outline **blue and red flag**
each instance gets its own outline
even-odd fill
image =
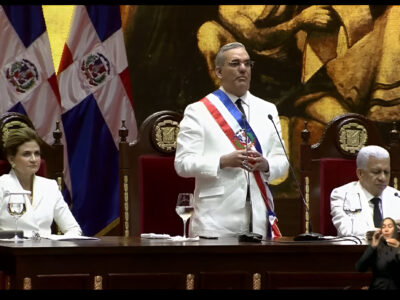
[[[60,96],[52,58],[49,40],[41,5],[2,5],[0,9],[0,64],[1,68],[0,83],[1,94],[0,99],[0,114],[9,111],[19,112],[28,116],[39,134],[46,142],[51,144],[54,140],[52,134],[56,127],[56,121],[60,120],[61,111]]]
[[[137,127],[133,107],[126,52],[121,24],[120,6],[101,5],[87,6],[78,5],[75,9],[68,38],[64,48],[58,74],[58,81],[61,95],[62,115],[62,121],[64,128],[68,157],[70,182],[65,178],[70,194],[72,204],[71,209],[75,217],[82,228],[85,235],[92,235],[105,233],[113,228],[119,221],[118,149],[119,137],[118,133],[123,119],[129,131],[129,141],[137,138]]]

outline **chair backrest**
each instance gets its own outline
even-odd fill
[[[124,123],[120,131],[119,159],[120,205],[120,234],[126,236],[137,236],[141,233],[166,233],[172,235],[182,235],[183,228],[182,221],[175,211],[175,208],[178,192],[194,192],[194,178],[183,178],[177,175],[174,166],[174,161],[176,146],[176,140],[179,129],[179,123],[182,118],[182,114],[168,110],[164,110],[155,113],[146,118],[140,127],[137,140],[130,144],[126,140],[128,133]]]
[[[326,127],[324,132],[318,143],[311,145],[308,142],[310,133],[305,122],[305,128],[302,133],[302,143],[300,147],[300,173],[302,190],[305,200],[309,208],[309,212],[303,205],[303,230],[308,231],[308,219],[312,221],[312,231],[321,233],[325,235],[336,235],[337,233],[331,219],[330,210],[330,193],[334,188],[358,179],[356,175],[356,164],[355,160],[358,152],[364,145],[378,145],[387,149],[391,156],[391,185],[397,188],[400,175],[400,161],[398,157],[400,149],[399,134],[394,125],[392,131],[388,134],[390,141],[386,140],[378,125],[374,122],[361,115],[354,113],[347,113],[334,118]]]
[[[61,142],[61,138],[62,134],[59,127],[59,123],[56,124],[56,129],[53,133],[54,139],[53,145],[49,145],[43,140],[41,146],[41,156],[42,158],[41,165],[37,173],[38,175],[54,179],[56,179],[60,187],[62,187],[63,175],[63,145]],[[15,129],[23,127],[28,127],[35,129],[31,121],[27,116],[17,112],[6,112],[0,116],[0,174],[9,173],[10,167],[3,149],[5,140],[10,132]]]

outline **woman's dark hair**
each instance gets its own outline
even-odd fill
[[[32,141],[36,141],[40,147],[42,141],[38,135],[37,134],[35,130],[29,127],[23,127],[19,128],[10,130],[6,140],[4,144],[4,151],[7,157],[10,156],[15,156],[18,150],[19,146],[20,146],[26,142]]]

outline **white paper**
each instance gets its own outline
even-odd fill
[[[174,236],[170,238],[170,240],[180,242],[184,242],[199,241],[199,236],[191,238],[188,238],[190,237],[185,238],[181,236]]]
[[[164,234],[146,233],[142,233],[141,236],[141,238],[154,239],[166,239],[171,241],[182,242],[199,241],[199,237],[189,238],[190,237],[184,238],[181,236],[171,236],[168,234]]]
[[[52,235],[44,237],[41,238],[46,238],[52,240],[62,241],[73,240],[99,240],[98,238],[94,237],[85,236],[67,235]]]
[[[170,235],[168,234],[163,234],[147,233],[142,233],[141,236],[141,238],[156,239],[169,239],[170,237]]]

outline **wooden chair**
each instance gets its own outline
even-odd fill
[[[307,233],[310,217],[313,225],[312,231],[328,235],[337,235],[336,229],[331,221],[330,208],[330,193],[334,188],[358,179],[356,175],[356,164],[355,160],[358,152],[364,145],[378,145],[387,149],[391,156],[391,185],[397,188],[400,175],[400,161],[399,154],[400,149],[399,134],[394,125],[392,131],[383,132],[382,126],[357,113],[347,113],[334,118],[326,127],[324,132],[318,143],[310,145],[308,141],[310,133],[305,122],[305,128],[302,133],[302,143],[300,147],[300,172],[302,191],[309,208],[309,212],[303,205],[303,228]],[[383,124],[387,128],[389,124]]]
[[[128,131],[123,123],[119,133],[120,137],[119,150],[120,213],[120,234],[126,236],[137,236],[141,233],[166,233],[172,235],[183,235],[183,222],[175,212],[175,208],[178,192],[194,192],[194,178],[183,178],[177,175],[174,166],[174,158],[176,147],[176,140],[182,115],[174,111],[164,110],[155,113],[146,118],[140,127],[137,140],[131,144],[127,142]]]
[[[64,149],[61,141],[62,133],[59,127],[59,123],[57,122],[55,131],[53,132],[54,142],[51,146],[44,141],[42,141],[41,148],[41,155],[42,159],[40,168],[37,174],[46,177],[56,179],[61,189],[63,182],[63,153]],[[17,128],[28,127],[35,129],[30,119],[25,115],[15,112],[6,112],[0,116],[0,174],[9,173],[10,167],[3,149],[4,142],[10,131]]]

